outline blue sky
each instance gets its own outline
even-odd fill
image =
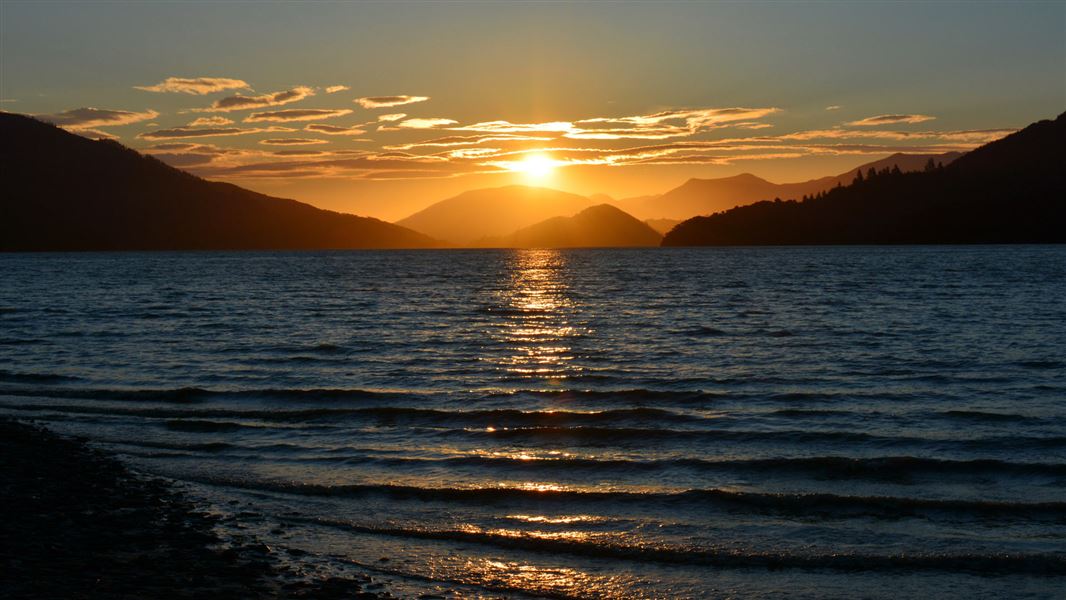
[[[691,177],[716,177],[748,171],[776,181],[800,180],[843,171],[901,148],[908,151],[971,147],[986,139],[957,132],[1014,129],[1066,110],[1066,2],[960,3],[404,3],[6,2],[0,3],[0,108],[44,116],[87,107],[155,116],[121,125],[92,127],[138,149],[154,152],[200,174],[342,210],[392,218],[463,189],[518,182],[537,183],[583,193],[604,192],[618,197],[666,190]],[[316,121],[248,123],[250,112],[196,113],[229,94],[259,96],[298,88],[312,90],[298,101],[269,108],[279,110],[351,111]],[[142,136],[211,116],[234,121],[228,128],[263,131],[168,141],[202,147],[152,149],[162,142]],[[201,95],[141,90],[170,78],[233,78],[249,85]],[[549,181],[530,182],[519,166],[524,153],[536,152],[558,165]],[[382,109],[365,109],[356,98],[405,94],[429,99]],[[324,135],[304,128],[314,123],[365,130],[363,135]],[[572,129],[526,127],[522,132],[476,125],[501,122],[516,125],[571,123]],[[395,148],[458,135],[470,138],[467,145]],[[647,128],[680,124],[677,134],[651,140]],[[677,143],[748,139],[760,141],[683,148]],[[868,125],[853,124],[881,115],[922,118]],[[589,139],[593,127],[621,131],[621,137]],[[415,122],[377,121],[382,114],[402,112]],[[680,116],[653,124],[638,119],[671,111]],[[750,109],[734,120],[715,110]],[[262,142],[287,138],[304,141],[280,146]],[[839,131],[818,140],[804,132]],[[503,133],[513,139],[472,140]],[[257,170],[252,164],[292,164]],[[346,86],[346,90],[326,94],[328,86]]]

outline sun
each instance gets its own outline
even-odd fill
[[[544,179],[550,176],[554,171],[558,163],[548,155],[536,153],[526,155],[521,161],[514,163],[513,169],[524,174],[527,178],[534,179]]]

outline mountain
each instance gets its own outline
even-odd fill
[[[554,217],[522,229],[501,238],[482,240],[481,245],[488,247],[609,247],[659,246],[662,236],[647,225],[609,204],[601,204],[586,209],[571,217]]]
[[[556,216],[571,216],[590,206],[592,201],[585,197],[552,189],[514,185],[496,188],[473,190],[436,203],[396,223],[438,239],[460,245],[476,243],[485,237],[502,237],[516,230]]]
[[[643,222],[663,236],[681,221],[677,219],[647,219]]]
[[[266,196],[230,184],[206,181],[111,141],[87,139],[26,116],[0,112],[0,250],[305,249],[431,247],[440,244],[425,235],[375,219],[323,210],[297,201]]]
[[[883,159],[866,164],[836,176],[829,176],[798,183],[776,184],[748,173],[717,179],[691,179],[680,186],[659,196],[646,196],[616,201],[615,205],[641,219],[657,219],[664,218],[681,220],[700,215],[705,215],[761,200],[779,198],[799,198],[806,195],[811,195],[850,183],[858,171],[867,172],[871,167],[878,171],[896,166],[905,172],[920,170],[930,158],[947,165],[960,156],[957,152],[934,155],[911,155],[898,153]]]
[[[663,240],[664,246],[715,245],[963,243],[1066,243],[1066,112],[1054,120],[1039,121],[1018,132],[974,150],[945,167],[909,173],[885,170],[847,186],[820,193],[804,201],[764,201],[708,216],[692,218],[676,226]]]

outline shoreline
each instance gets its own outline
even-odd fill
[[[164,479],[138,475],[104,452],[91,448],[81,440],[62,437],[36,424],[0,418],[0,560],[0,586],[6,598],[152,598],[158,600],[202,598],[323,598],[377,599],[395,597],[368,579],[319,578],[284,567],[269,546],[252,540],[229,548],[213,529],[220,518],[202,511]]]

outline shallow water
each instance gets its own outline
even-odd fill
[[[326,569],[367,568],[427,586],[462,587],[465,596],[529,593],[565,597],[842,596],[1049,597],[1066,587],[1066,247],[894,247],[272,253],[36,254],[0,255],[0,414],[39,419],[57,430],[84,435],[143,470],[176,478],[224,512],[235,499],[255,530],[277,547],[305,550]]]

